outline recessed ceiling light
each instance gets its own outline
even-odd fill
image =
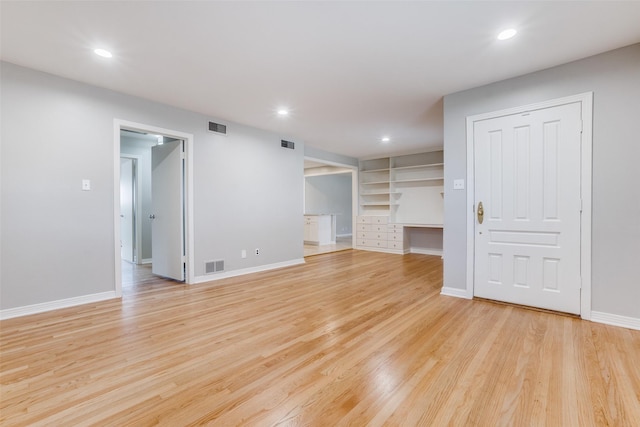
[[[517,30],[513,28],[509,28],[502,31],[498,34],[497,39],[500,40],[505,40],[509,39],[513,37],[517,34]]]
[[[289,111],[287,109],[283,108],[280,108],[282,109],[278,109],[277,114],[282,117],[288,116],[289,115]]]
[[[387,143],[390,142],[390,138],[387,136],[385,136],[381,138],[381,140],[383,143]]]
[[[99,56],[106,58],[110,58],[113,56],[111,52],[107,50],[100,48],[98,48],[94,50],[94,53]]]

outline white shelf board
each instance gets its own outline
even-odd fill
[[[389,181],[392,183],[407,183],[412,182],[431,181],[436,181],[445,179],[442,177],[435,177],[433,178],[429,178],[411,179],[399,180]]]
[[[435,167],[439,167],[444,166],[444,163],[433,163],[432,164],[428,164],[416,165],[408,166],[394,167],[390,169],[392,170],[405,170],[422,168]]]
[[[366,170],[362,170],[359,172],[367,173],[384,172],[386,172],[390,170],[390,168],[385,168],[381,169],[376,169]]]
[[[389,181],[376,181],[374,182],[363,182],[360,184],[365,185],[388,184],[391,182]]]
[[[365,203],[360,203],[361,206],[391,206],[392,204],[388,202],[363,202]]]

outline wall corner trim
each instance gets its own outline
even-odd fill
[[[80,296],[71,298],[47,302],[25,306],[1,310],[0,311],[0,320],[40,313],[55,310],[112,299],[118,298],[115,291],[105,292]]]
[[[465,289],[454,288],[448,287],[442,287],[441,291],[441,295],[449,296],[466,299],[473,299],[468,294],[467,290]]]
[[[591,311],[591,321],[594,322],[636,330],[640,330],[640,318],[636,318],[601,312]]]
[[[229,271],[218,274],[199,276],[195,277],[191,284],[198,284],[208,282],[254,273],[303,264],[305,263],[304,257],[292,260],[253,267]]]

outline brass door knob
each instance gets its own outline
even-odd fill
[[[477,215],[478,223],[481,224],[483,223],[484,211],[482,202],[479,202],[477,210]]]

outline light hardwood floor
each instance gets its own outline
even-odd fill
[[[352,236],[346,236],[344,237],[336,237],[336,244],[320,245],[316,245],[304,244],[304,257],[310,256],[345,250],[352,249]]]
[[[420,426],[533,426],[640,426],[640,332],[583,321],[575,318],[480,301],[472,301],[439,295],[442,275],[441,258],[414,254],[404,256],[351,250],[307,258],[305,265],[191,286],[154,278],[126,288],[123,299],[1,321],[1,356],[0,425],[30,425],[65,426],[91,425],[138,426],[158,424],[173,426],[191,425],[320,426]]]

